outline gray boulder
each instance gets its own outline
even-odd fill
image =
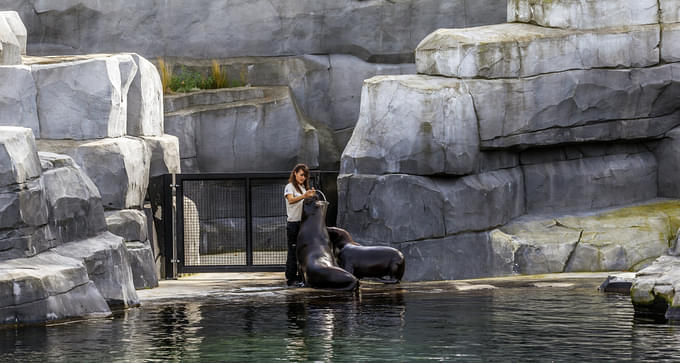
[[[180,173],[181,171],[180,163],[179,142],[178,137],[171,135],[165,134],[161,136],[152,136],[140,137],[145,143],[150,153],[149,178],[164,174]]]
[[[479,154],[479,140],[475,107],[469,91],[461,81],[439,77],[415,76],[378,76],[365,81],[362,92],[361,111],[354,132],[343,153],[341,161],[341,173],[371,174],[402,173],[419,175],[440,174],[468,174],[476,170]]]
[[[70,62],[62,62],[51,64],[39,64],[31,65],[38,92],[37,102],[40,124],[40,137],[48,139],[71,139],[80,140],[122,136],[126,133],[127,101],[127,93],[137,69],[137,67],[130,55],[117,55]]]
[[[653,154],[646,152],[632,155],[614,155],[523,166],[524,181],[526,188],[526,207],[528,213],[547,213],[604,208],[652,199],[657,196],[657,165]]]
[[[327,108],[331,110],[329,126],[334,130],[340,130],[352,127],[356,124],[359,114],[360,97],[363,81],[377,75],[412,74],[416,71],[415,67],[412,63],[392,64],[368,63],[354,56],[342,54],[333,54],[328,56],[329,66],[328,94],[329,102]],[[306,113],[312,117],[323,114],[305,106]],[[300,102],[309,102],[303,101],[296,94],[296,99]],[[319,119],[323,121],[324,117]]]
[[[156,68],[153,64],[144,58],[136,54],[130,54],[138,68],[130,85],[127,94],[127,135],[134,136],[163,136],[163,91],[160,77]]]
[[[136,290],[153,288],[158,287],[158,277],[155,270],[155,264],[153,254],[151,247],[148,243],[134,242],[126,242],[127,258],[130,265],[134,286]]]
[[[71,166],[50,169],[43,173],[42,182],[43,193],[46,195],[49,212],[49,224],[60,241],[64,243],[89,237],[106,230],[103,208],[99,191],[91,179],[86,176],[80,168]]]
[[[80,144],[73,152],[74,159],[92,180],[99,190],[104,207],[111,209],[128,209],[142,206],[148,184],[151,156],[146,145],[142,140],[137,138],[124,137],[106,139]]]
[[[47,220],[48,210],[45,195],[39,181],[35,180],[25,184],[15,190],[0,190],[0,230],[18,228],[29,226],[36,227],[47,224]]]
[[[110,211],[105,213],[107,227],[110,232],[123,238],[125,242],[130,242],[135,241],[142,242],[147,241],[147,224],[146,215],[141,210],[128,209],[124,210]]]
[[[18,228],[0,231],[0,261],[11,260],[11,259],[31,257],[56,246],[60,243],[56,236],[52,231],[49,226],[32,227],[26,226]]]
[[[27,37],[27,30],[19,15],[17,11],[0,11],[0,18],[4,18],[4,19],[12,32],[16,38],[18,42],[20,51],[20,55],[26,55]],[[19,58],[19,64],[22,62]]]
[[[470,233],[448,236],[443,238],[404,243],[398,245],[406,260],[405,281],[452,280],[496,276],[502,276],[512,274],[512,250],[500,250],[496,248],[486,232],[483,233]]]
[[[495,249],[512,251],[513,271],[524,274],[535,274],[571,272],[638,270],[648,265],[667,250],[670,242],[675,236],[670,232],[680,216],[677,210],[678,201],[658,201],[650,203],[601,212],[591,213],[584,215],[563,215],[550,218],[523,217],[490,233],[490,237],[494,243]]]
[[[338,179],[338,225],[349,230],[356,240],[369,244],[394,243],[442,237],[463,232],[484,231],[502,225],[524,213],[524,186],[520,169],[515,168],[456,178],[435,178],[398,174],[378,176],[366,175],[341,175]]]
[[[39,137],[40,133],[36,100],[37,92],[30,67],[26,66],[4,66],[0,68],[0,79],[4,80],[0,84],[0,126],[14,126],[27,127],[33,130],[34,136]]]
[[[439,29],[422,40],[416,49],[416,61],[418,73],[451,77],[504,78],[524,77],[547,73],[576,69],[638,67],[646,67],[659,63],[659,52],[660,36],[659,25],[645,25],[623,28],[599,30],[588,32],[550,28],[518,23],[510,23],[471,28],[457,29]]]
[[[655,0],[568,0],[564,1],[542,0],[507,0],[507,22],[515,22],[532,23],[547,27],[575,29],[596,29],[637,25],[653,24],[659,22],[659,2]]]
[[[575,70],[543,75],[524,79],[488,80],[465,80],[474,100],[482,148],[499,148],[550,145],[569,142],[601,141],[658,137],[677,124],[677,77],[680,65],[676,63],[647,68]]]
[[[93,281],[98,290],[110,306],[119,306],[130,307],[139,305],[139,299],[135,290],[126,248],[122,238],[107,232],[103,232],[94,236],[81,241],[71,242],[54,248],[54,252],[65,257],[81,260],[86,268],[89,279]]]
[[[2,126],[0,129],[0,188],[12,184],[19,184],[38,177],[41,175],[41,166],[36,149],[35,139],[30,129],[18,127]]]
[[[661,24],[661,39],[664,39],[660,44],[660,51],[661,59],[667,63],[680,61],[680,23],[674,23],[670,24]]]
[[[191,110],[200,114],[200,125],[195,132],[197,159],[201,171],[206,172],[277,170],[288,170],[298,163],[303,162],[312,168],[317,167],[319,147],[316,129],[307,123],[297,110],[287,87],[275,87],[266,99],[200,107]],[[180,143],[184,140],[180,136]]]
[[[372,175],[345,175],[338,176],[338,226],[350,231],[354,239],[365,244],[386,244],[430,238],[443,237],[447,231],[443,213],[445,202],[439,187],[428,177],[399,174],[378,176]],[[412,214],[408,211],[418,211]]]
[[[439,188],[445,200],[443,212],[447,235],[457,234],[462,232],[477,231],[486,231],[496,226],[500,226],[525,213],[525,190],[523,174],[520,168],[493,171],[457,178],[432,178]]]
[[[164,129],[166,134],[177,137],[179,146],[179,154],[181,159],[195,159],[197,155],[196,148],[196,131],[200,124],[200,113],[195,112],[190,108],[164,114]],[[181,169],[187,171],[182,164]]]
[[[680,128],[675,128],[666,134],[664,139],[660,141],[654,151],[658,165],[658,195],[661,197],[676,198],[680,198],[680,170],[677,169],[680,162]]]
[[[109,316],[111,312],[105,300],[95,285],[90,279],[86,269],[80,260],[62,256],[52,251],[48,251],[31,258],[21,258],[0,262],[0,323],[9,325],[16,324],[39,323],[76,318]]]
[[[663,23],[676,23],[680,22],[680,0],[659,0],[660,14],[660,21]]]
[[[17,13],[13,12],[0,12],[0,65],[16,65],[22,63],[22,45],[9,22],[5,13]]]
[[[680,257],[674,256],[661,256],[651,265],[639,271],[636,275],[630,291],[631,299],[637,315],[645,317],[663,317],[676,320],[680,319],[680,294],[675,293],[680,289]]]
[[[51,169],[65,167],[70,167],[79,168],[75,163],[71,157],[67,155],[54,153],[53,152],[39,151],[38,155],[40,159],[42,170],[43,172]]]

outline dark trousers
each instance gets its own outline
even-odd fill
[[[299,273],[296,252],[297,242],[297,238],[300,228],[301,222],[287,222],[287,247],[288,245],[286,264],[285,276],[287,281],[301,281],[302,279]]]

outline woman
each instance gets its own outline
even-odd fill
[[[297,266],[296,249],[297,236],[299,231],[301,222],[303,205],[302,201],[315,195],[314,189],[309,187],[309,168],[304,164],[297,164],[290,174],[289,181],[284,190],[284,197],[286,200],[287,222],[287,237],[288,247],[285,274],[288,286],[301,285],[301,277]]]

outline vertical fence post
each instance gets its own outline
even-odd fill
[[[245,202],[246,210],[246,266],[250,268],[253,264],[253,251],[252,228],[252,206],[251,208],[252,200],[252,186],[250,177],[246,177],[246,198]]]
[[[176,213],[179,203],[184,202],[177,199],[177,193],[176,174],[172,173],[171,191],[173,203],[172,206],[172,264],[172,279],[177,279],[178,274],[177,267],[177,228],[176,224],[177,222]]]

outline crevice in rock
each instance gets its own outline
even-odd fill
[[[13,304],[4,306],[3,308],[19,307],[20,306],[31,304],[44,300],[49,299],[50,297],[67,294],[81,287],[85,286],[89,283],[93,281],[92,280],[88,280],[82,284],[76,285],[65,291],[58,292],[54,294],[47,293],[47,296],[44,298],[40,298],[30,301],[24,302],[20,304]],[[95,290],[100,291],[95,287],[97,286],[94,286]],[[17,297],[13,295],[15,298]]]
[[[519,132],[506,135],[498,136],[488,139],[482,139],[481,142],[489,142],[499,140],[510,137],[519,136],[527,136],[542,133],[548,131],[568,129],[573,129],[581,127],[592,126],[603,124],[631,121],[639,121],[648,120],[672,116],[676,114],[680,108],[674,110],[667,114],[663,114],[659,115],[633,118],[600,120],[583,121],[576,124],[563,126],[561,125],[556,125],[540,129],[538,129],[528,132]],[[640,136],[639,138],[623,139],[621,140],[626,140],[647,139],[663,137],[670,129],[664,131],[657,135],[647,136]],[[619,140],[619,138],[613,138],[609,140],[604,139],[600,141],[612,141]]]
[[[572,259],[577,248],[581,241],[584,231],[585,230],[581,229],[579,235],[578,239],[568,257],[566,261],[562,270],[563,273],[566,272],[572,261]],[[554,221],[558,222],[557,220]]]

